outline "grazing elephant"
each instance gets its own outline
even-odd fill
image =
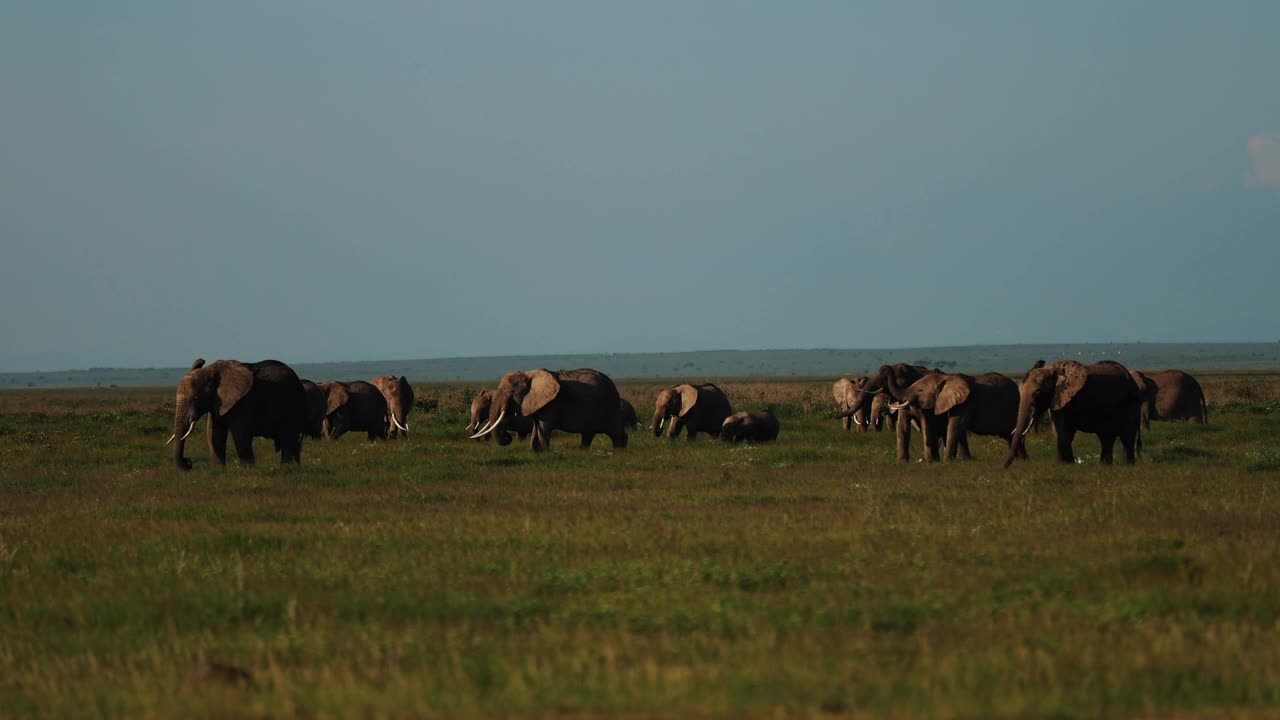
[[[1047,407],[1057,436],[1057,459],[1064,464],[1074,462],[1072,442],[1076,433],[1082,431],[1097,434],[1101,445],[1100,462],[1104,464],[1112,464],[1114,444],[1117,438],[1122,442],[1126,464],[1133,464],[1140,423],[1141,390],[1125,366],[1113,361],[1101,361],[1088,366],[1072,360],[1062,360],[1028,372],[1020,386],[1019,410],[1014,429],[1014,436],[1004,468],[1012,464],[1035,417]]]
[[[1141,421],[1144,429],[1150,429],[1150,421],[1178,421],[1202,424],[1208,423],[1207,406],[1201,386],[1194,377],[1180,370],[1167,370],[1149,375],[1136,370],[1130,372],[1142,391]]]
[[[175,441],[172,459],[179,470],[188,471],[193,465],[184,455],[185,441],[197,422],[206,412],[210,416],[207,433],[211,462],[220,467],[225,465],[227,436],[230,432],[240,462],[247,465],[255,462],[251,439],[258,437],[272,438],[279,448],[282,463],[300,463],[302,438],[307,418],[307,403],[305,391],[295,372],[283,363],[272,360],[246,364],[233,360],[219,360],[207,365],[203,359],[197,359],[178,384],[174,420],[174,434],[166,443]]]
[[[739,412],[724,419],[719,434],[720,440],[728,442],[739,442],[745,440],[751,443],[771,442],[777,439],[780,427],[778,420],[768,409],[755,412]]]
[[[663,434],[663,424],[668,422],[665,435],[669,439],[675,439],[683,428],[689,440],[693,440],[699,432],[715,436],[720,433],[723,420],[733,412],[729,400],[723,391],[714,384],[705,383],[697,386],[682,384],[661,390],[656,396],[654,413],[651,423],[650,430],[656,438]]]
[[[624,398],[620,398],[619,405],[619,412],[621,421],[624,428],[634,429],[638,429],[638,417],[633,405]]]
[[[314,439],[321,439],[323,435],[323,423],[326,412],[327,400],[325,391],[312,381],[303,378],[301,382],[306,395],[307,407],[306,423],[304,433]]]
[[[876,395],[887,393],[893,400],[901,402],[903,398],[901,394],[909,386],[931,372],[941,372],[920,366],[899,363],[894,365],[885,365],[856,391],[853,406],[843,412],[842,416],[852,416],[859,411],[871,409]],[[897,459],[902,462],[909,461],[910,431],[913,424],[922,427],[923,414],[915,412],[898,412],[895,424],[897,436]],[[939,459],[938,443],[945,434],[945,423],[935,420],[936,426],[932,432],[926,434],[926,456],[933,460]]]
[[[889,405],[896,411],[908,410],[920,413],[927,420],[921,424],[926,447],[930,446],[931,433],[938,429],[945,430],[945,455],[948,460],[972,458],[968,444],[968,433],[1001,437],[1010,443],[1017,418],[1019,398],[1018,385],[1000,373],[989,373],[976,376],[961,374],[931,373],[916,381],[903,392],[901,402]],[[1025,449],[1020,449],[1021,456],[1025,458]],[[936,418],[945,419],[943,424],[938,423]],[[926,452],[926,461],[930,460]]]
[[[326,413],[323,423],[324,434],[331,440],[336,440],[349,431],[366,432],[369,440],[388,438],[389,414],[387,402],[377,387],[365,381],[342,382],[326,381],[318,386],[326,392]]]
[[[614,384],[608,376],[593,369],[557,370],[536,369],[526,372],[513,372],[505,374],[492,396],[488,425],[471,437],[493,434],[500,446],[506,446],[512,441],[507,431],[513,418],[524,417],[532,422],[531,449],[536,452],[550,447],[550,433],[555,430],[581,434],[580,448],[589,448],[595,435],[602,434],[609,436],[615,448],[626,448],[628,438],[620,414],[620,397]]]
[[[388,406],[388,418],[391,426],[390,437],[394,439],[402,436],[408,438],[408,415],[412,407],[414,399],[414,393],[406,378],[399,376],[376,376],[371,382],[382,394]]]
[[[489,440],[489,434],[479,434],[482,430],[487,429],[489,415],[494,391],[490,390],[483,390],[473,398],[470,408],[470,423],[466,428],[468,432],[478,433],[471,438],[478,442]],[[528,438],[532,431],[533,423],[529,418],[521,416],[508,418],[508,428],[512,431],[516,432],[521,440]]]

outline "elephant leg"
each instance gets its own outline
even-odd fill
[[[252,431],[247,425],[242,428],[236,427],[231,429],[231,435],[239,462],[243,465],[252,465],[256,462],[252,446]]]
[[[225,467],[227,447],[226,449],[228,428],[221,423],[215,422],[211,413],[208,425],[207,436],[211,462],[218,467]]]
[[[1114,447],[1117,436],[1115,433],[1098,433],[1098,436],[1101,448],[1100,453],[1100,464],[1109,465],[1113,464],[1113,457]]]
[[[961,419],[957,417],[950,417],[947,422],[945,444],[945,456],[948,461],[955,460],[962,441],[964,432]]]
[[[1068,427],[1066,423],[1062,422],[1055,418],[1054,424],[1056,437],[1058,462],[1063,463],[1074,463],[1075,460],[1072,448],[1072,444],[1076,431],[1074,427]]]
[[[897,460],[900,462],[909,462],[910,434],[910,423],[909,414],[905,409],[899,413],[896,430],[897,432]]]
[[[580,449],[589,449],[596,434],[594,433],[583,432],[581,435]]]
[[[291,433],[289,438],[283,446],[281,452],[281,460],[282,464],[293,463],[300,464],[301,460],[302,435],[299,433]]]
[[[535,453],[550,448],[550,428],[547,422],[540,417],[534,420],[530,436],[530,447]]]
[[[1127,432],[1120,435],[1120,439],[1125,456],[1125,464],[1134,464],[1136,457],[1136,450],[1140,442],[1140,430],[1136,430],[1131,433]]]
[[[851,430],[852,422],[852,417],[841,417],[842,427],[845,432],[849,432]]]
[[[695,440],[697,436],[698,432],[694,427],[693,423],[688,423],[686,426],[686,439],[691,442]]]
[[[615,449],[622,449],[627,447],[628,443],[628,436],[624,426],[617,429],[612,433],[609,436]]]

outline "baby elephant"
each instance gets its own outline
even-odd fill
[[[756,412],[741,412],[731,415],[724,420],[720,432],[720,440],[725,441],[738,442],[744,440],[754,443],[775,441],[779,432],[779,421],[768,409]]]

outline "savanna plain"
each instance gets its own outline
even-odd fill
[[[195,470],[178,474],[163,443],[172,431],[173,389],[9,390],[0,394],[0,717],[393,717],[575,714],[581,716],[1271,717],[1280,714],[1280,375],[1197,372],[1210,402],[1208,427],[1154,422],[1137,465],[1100,467],[1095,436],[1077,436],[1078,466],[1054,464],[1051,431],[1028,437],[1031,459],[1004,471],[1002,441],[975,437],[973,462],[896,464],[893,433],[844,433],[834,415],[829,380],[725,380],[735,410],[771,407],[783,423],[778,443],[758,446],[659,440],[637,430],[622,451],[600,436],[591,450],[578,450],[576,436],[556,435],[551,451],[537,456],[518,440],[507,448],[466,440],[467,405],[478,384],[421,384],[408,441],[368,442],[362,435],[305,443],[301,467],[281,467],[269,441],[257,439],[258,465],[212,470],[201,441],[189,443]],[[660,383],[622,383],[645,424]]]

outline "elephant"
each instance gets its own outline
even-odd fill
[[[605,374],[592,369],[559,370],[555,371],[540,368],[524,372],[511,372],[504,375],[492,396],[488,425],[471,437],[476,438],[492,433],[500,446],[506,446],[512,441],[508,432],[512,419],[523,416],[532,422],[530,449],[536,452],[549,448],[551,432],[555,430],[581,434],[580,448],[589,448],[596,433],[610,436],[614,448],[626,448],[628,439],[620,413],[620,396],[612,380]]]
[[[777,419],[770,410],[766,409],[755,412],[739,412],[726,417],[721,426],[719,437],[723,442],[739,442],[745,440],[751,443],[759,443],[775,441],[779,433],[780,426]]]
[[[922,366],[899,363],[894,365],[885,365],[855,392],[851,406],[841,413],[841,417],[850,417],[861,411],[865,412],[872,408],[876,396],[886,393],[895,401],[901,402],[903,398],[900,394],[908,387],[926,375],[940,370],[931,370]],[[922,413],[909,410],[905,412],[898,412],[895,423],[897,438],[897,459],[901,462],[907,462],[909,457],[910,433],[913,424],[922,428],[926,419]],[[932,460],[939,459],[938,443],[945,434],[945,423],[934,418],[935,426],[931,432],[925,433],[927,457]]]
[[[323,435],[323,423],[326,412],[327,398],[324,390],[311,380],[301,379],[307,401],[307,415],[304,433],[314,439],[321,439]]]
[[[1009,454],[1004,464],[1005,469],[1012,464],[1035,417],[1047,407],[1055,430],[1057,445],[1057,460],[1062,463],[1074,462],[1072,442],[1077,431],[1097,434],[1101,447],[1100,460],[1101,464],[1112,464],[1116,438],[1122,442],[1126,464],[1133,464],[1140,423],[1141,390],[1126,368],[1116,361],[1105,360],[1086,366],[1074,360],[1062,360],[1028,372],[1019,388],[1019,409]]]
[[[366,432],[369,440],[386,439],[390,423],[388,405],[380,390],[371,383],[363,381],[342,382],[326,381],[318,386],[326,392],[326,413],[323,423],[324,434],[331,440],[336,440],[349,431]]]
[[[468,432],[478,432],[487,427],[491,404],[494,391],[490,390],[483,390],[473,398],[470,408],[470,423],[466,428]],[[509,429],[517,433],[521,440],[528,438],[532,431],[533,423],[528,417],[510,417],[509,422]],[[471,438],[477,441],[487,441],[489,437],[488,433]]]
[[[408,415],[413,405],[414,393],[407,379],[401,376],[389,375],[381,375],[373,378],[371,382],[382,394],[388,406],[388,418],[391,426],[390,431],[390,437],[394,439],[403,435],[407,440],[408,434]]]
[[[237,456],[242,464],[253,464],[255,459],[252,447],[253,437],[272,438],[279,449],[282,463],[300,463],[302,440],[307,421],[307,398],[302,383],[292,368],[278,361],[268,360],[247,364],[225,358],[206,365],[202,357],[194,361],[177,386],[173,436],[165,443],[174,442],[173,459],[178,470],[189,471],[193,464],[184,455],[185,441],[200,418],[207,412],[210,416],[207,435],[211,462],[218,467],[225,466],[227,435],[231,434]]]
[[[924,415],[926,422],[921,423],[927,448],[931,445],[931,433],[938,429],[945,430],[945,456],[949,460],[972,458],[968,444],[968,433],[1001,437],[1010,443],[1017,418],[1019,398],[1018,386],[1014,381],[998,373],[988,373],[975,376],[947,373],[929,373],[901,392],[902,401],[889,406],[896,411],[910,410]],[[944,424],[937,423],[937,418],[946,419]],[[1020,449],[1020,456],[1025,457],[1025,449]],[[926,452],[926,461],[932,460]]]
[[[886,417],[896,419],[896,413],[888,408],[890,399],[883,394],[877,394],[872,397],[870,408],[856,411],[852,416],[842,414],[855,404],[856,394],[870,380],[866,376],[853,378],[842,378],[833,383],[833,395],[838,406],[838,412],[841,413],[842,427],[847,432],[855,425],[860,433],[873,429],[878,432],[883,430]]]
[[[668,439],[675,439],[683,428],[686,432],[688,440],[694,440],[699,432],[715,436],[720,434],[722,423],[733,411],[725,393],[714,384],[706,383],[697,386],[682,384],[663,389],[656,396],[654,414],[649,428],[655,437],[662,436],[664,423],[668,423],[665,434]]]
[[[1201,386],[1194,377],[1180,370],[1167,370],[1149,374],[1139,371],[1130,372],[1142,391],[1141,422],[1144,429],[1150,429],[1150,421],[1182,421],[1197,424],[1208,424],[1207,406]]]
[[[619,413],[623,428],[638,429],[638,417],[634,407],[631,403],[624,398],[620,398],[619,405]]]

